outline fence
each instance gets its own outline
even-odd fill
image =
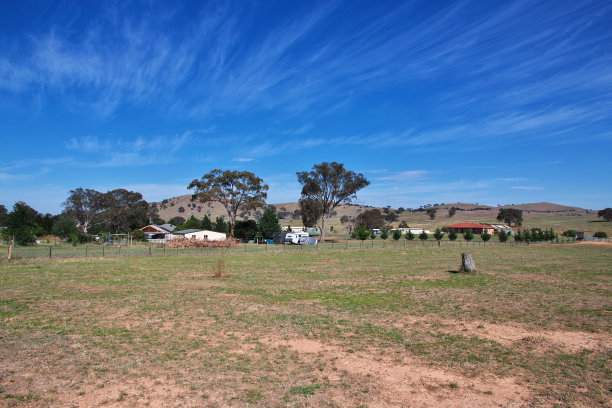
[[[221,255],[235,253],[283,253],[317,251],[340,251],[351,250],[417,248],[429,247],[462,248],[476,247],[523,246],[551,242],[547,241],[526,243],[507,242],[503,243],[498,242],[466,241],[437,241],[431,240],[423,241],[393,240],[385,241],[365,240],[367,241],[345,240],[347,241],[321,243],[316,246],[241,243],[239,247],[225,248],[167,248],[160,244],[136,244],[129,246],[92,244],[72,246],[63,244],[57,245],[16,246],[11,248],[11,255],[12,259],[30,258],[67,258],[151,256],[192,255]],[[9,251],[8,246],[0,246],[0,250],[4,253],[1,258],[6,259]],[[575,242],[571,239],[559,240],[559,244]]]

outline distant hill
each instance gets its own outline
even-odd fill
[[[507,207],[519,209],[526,211],[541,212],[581,212],[586,210],[582,208],[566,206],[557,204],[545,202],[541,202],[537,203],[533,203],[523,204],[508,206]]]
[[[496,207],[470,203],[446,203],[438,205],[436,218],[432,221],[425,211],[402,211],[398,209],[360,205],[341,205],[336,209],[336,213],[330,220],[329,226],[334,226],[335,230],[341,230],[343,227],[339,219],[344,215],[355,217],[360,213],[372,208],[377,208],[383,212],[396,212],[399,217],[397,221],[390,223],[397,226],[401,221],[405,221],[411,226],[433,228],[459,222],[481,222],[496,223],[496,217],[500,207],[523,209],[525,217],[569,216],[576,217],[593,216],[593,211],[590,212],[583,208],[559,205],[552,203],[541,202],[535,203],[518,204]],[[160,217],[166,221],[179,215],[187,220],[192,215],[201,220],[206,214],[213,222],[219,216],[227,219],[227,213],[224,207],[218,202],[205,203],[191,202],[191,195],[182,195],[151,204],[156,208]],[[289,225],[301,225],[301,218],[297,212],[299,208],[297,201],[288,203],[271,203],[266,206],[274,208],[279,216],[281,225],[285,227]],[[239,214],[238,219],[258,219],[264,209]],[[449,217],[449,210],[454,206],[457,210],[453,217]]]

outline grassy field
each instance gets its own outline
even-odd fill
[[[457,273],[462,247],[407,247],[342,250],[295,250],[288,252],[229,252],[225,254],[53,259],[22,259],[0,262],[0,406],[152,406],[380,407],[397,406],[610,406],[612,399],[611,353],[612,349],[612,246],[608,244],[543,244],[526,246],[499,245],[469,247],[479,271],[469,275]],[[211,278],[221,265],[225,277]]]

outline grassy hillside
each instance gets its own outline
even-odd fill
[[[534,203],[505,206],[523,210],[524,226],[529,228],[533,227],[552,228],[558,231],[573,229],[592,231],[605,231],[612,237],[612,223],[603,221],[597,217],[597,211],[592,211],[577,207],[571,207],[550,203]],[[412,227],[422,227],[432,230],[436,228],[460,222],[499,223],[496,219],[499,208],[490,206],[467,203],[449,203],[438,206],[436,218],[432,221],[424,211],[404,212],[399,213],[399,219],[390,225],[397,226],[401,221],[405,221]],[[203,203],[191,203],[191,194],[171,198],[164,202],[155,203],[159,210],[158,214],[164,221],[176,216],[181,216],[186,219],[193,215],[200,220],[206,215],[213,220],[219,216],[227,218],[226,209],[218,202]],[[297,202],[268,204],[274,207],[281,217],[280,222],[283,227],[301,225],[301,218],[292,216],[299,207]],[[346,231],[339,219],[344,215],[355,217],[360,213],[374,207],[359,205],[342,205],[337,208],[337,214],[331,218],[329,225],[333,227],[335,231]],[[258,219],[263,209],[242,214],[238,219]],[[449,217],[449,210],[452,206],[458,209],[453,217]],[[397,213],[399,209],[388,209]],[[381,207],[377,207],[381,211],[386,210]],[[183,212],[178,211],[182,208]]]

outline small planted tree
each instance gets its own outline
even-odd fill
[[[370,235],[370,233],[367,228],[363,225],[359,224],[355,230],[354,233],[355,238],[362,241],[366,240]]]
[[[373,232],[371,232],[370,237],[372,240],[375,240],[377,235]]]
[[[384,228],[382,231],[381,235],[381,239],[386,240],[387,240],[389,236],[389,232],[387,228]]]
[[[398,229],[394,230],[394,231],[392,236],[394,240],[398,241],[401,237],[401,231]]]
[[[485,244],[491,239],[491,234],[486,230],[480,235],[482,240]]]
[[[514,238],[515,242],[519,242],[523,240],[523,234],[521,230],[519,228],[517,232],[514,236]]]
[[[506,242],[508,238],[508,234],[504,231],[503,230],[499,232],[498,237],[498,238],[501,243],[505,243]]]
[[[523,240],[527,240],[528,241],[533,240],[533,237],[530,231],[529,230],[525,230],[523,234]]]
[[[463,235],[464,239],[469,242],[470,241],[471,241],[474,239],[474,235],[471,229],[469,228],[468,228]]]
[[[424,245],[425,241],[429,238],[429,236],[425,230],[421,230],[423,231],[419,234],[419,238],[423,243]]]
[[[448,237],[450,241],[454,241],[458,238],[458,234],[453,230],[451,232],[450,230]]]
[[[407,234],[406,235],[406,239],[411,241],[415,239],[415,236],[413,232],[409,230]]]
[[[443,238],[445,234],[444,233],[440,228],[437,228],[434,233],[434,237],[437,241],[441,241]]]
[[[606,232],[602,231],[598,231],[593,234],[593,237],[597,238],[601,238],[603,239],[608,238],[608,236]]]

